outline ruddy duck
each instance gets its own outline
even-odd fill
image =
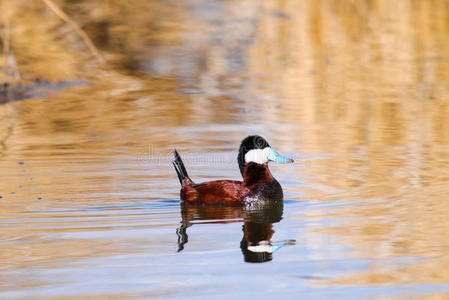
[[[175,168],[181,185],[181,199],[189,203],[208,204],[218,204],[236,206],[254,204],[265,201],[278,201],[283,199],[283,192],[280,184],[272,175],[268,167],[268,162],[272,161],[280,163],[290,163],[294,160],[282,156],[273,149],[270,146],[265,139],[257,135],[253,135],[245,138],[241,143],[238,156],[238,162],[241,173],[243,177],[243,181],[224,180],[218,180],[195,184],[189,177],[185,167],[177,151],[174,150],[175,160],[172,162]]]

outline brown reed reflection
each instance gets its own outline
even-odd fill
[[[322,205],[335,200],[345,204],[331,209],[317,208],[294,211],[290,218],[317,222],[316,227],[307,228],[303,243],[332,248],[327,236],[348,247],[348,253],[339,254],[338,259],[348,260],[360,258],[372,261],[367,270],[345,275],[318,284],[345,286],[396,286],[402,284],[447,284],[449,280],[448,238],[449,126],[449,8],[446,1],[384,0],[188,1],[176,3],[135,0],[54,1],[86,33],[106,61],[98,64],[76,32],[49,9],[43,1],[2,0],[0,11],[0,85],[0,113],[0,217],[5,224],[2,233],[8,241],[0,245],[5,270],[29,272],[29,261],[40,261],[43,267],[59,268],[65,260],[88,259],[104,252],[106,256],[132,250],[135,244],[122,242],[123,237],[113,224],[105,230],[117,236],[100,241],[77,239],[59,241],[53,220],[36,235],[21,227],[22,223],[32,228],[39,226],[41,216],[23,213],[39,209],[44,212],[114,202],[151,201],[163,198],[178,199],[177,181],[171,167],[137,159],[140,153],[147,153],[148,145],[167,153],[176,145],[187,153],[230,152],[241,136],[256,131],[268,137],[283,150],[305,155],[292,169],[272,169],[286,182],[285,193],[296,200],[308,199]],[[242,254],[264,261],[272,256],[266,250],[274,245],[276,221],[259,219],[238,208],[182,207],[179,248],[188,247],[186,230],[196,222],[243,222]],[[237,177],[239,171],[224,164],[218,170],[211,165],[195,166],[198,173],[205,178]],[[83,209],[78,215],[64,216],[68,232],[85,216]],[[78,81],[84,83],[59,90],[61,83]],[[410,263],[402,263],[404,258],[418,258]],[[5,284],[0,290],[12,283],[4,276]],[[105,222],[94,216],[93,223]],[[139,245],[147,243],[145,235]],[[47,240],[55,241],[50,248]]]

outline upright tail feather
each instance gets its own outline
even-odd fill
[[[191,179],[189,177],[185,167],[181,158],[179,154],[175,148],[174,153],[175,159],[173,162],[173,164],[177,173],[179,180],[182,186],[184,180],[187,179],[189,183],[193,183]]]

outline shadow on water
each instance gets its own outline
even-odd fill
[[[188,242],[187,228],[195,224],[228,223],[243,222],[242,230],[243,235],[240,246],[245,262],[256,263],[271,261],[273,258],[273,253],[282,247],[295,244],[295,240],[272,241],[272,237],[275,232],[272,225],[281,221],[283,213],[283,201],[271,201],[263,205],[255,207],[254,206],[236,207],[207,206],[187,203],[185,202],[181,204],[181,214],[182,218],[181,225],[176,231],[178,238],[178,252],[184,251],[185,246]]]
[[[0,104],[4,104],[10,102],[36,98],[47,97],[51,96],[51,91],[63,90],[68,88],[87,85],[88,84],[86,81],[79,79],[80,80],[68,81],[61,81],[56,83],[43,80],[38,80],[34,83],[29,85],[24,85],[12,86],[9,82],[5,82],[0,85]]]

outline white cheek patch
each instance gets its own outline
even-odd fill
[[[269,243],[255,246],[249,246],[247,247],[249,251],[253,252],[264,253],[272,253],[274,252],[271,245],[270,247]]]
[[[271,151],[270,147],[267,147],[263,149],[255,149],[248,151],[245,155],[245,161],[246,163],[253,162],[260,164],[263,164],[268,162],[268,158],[271,152]]]

